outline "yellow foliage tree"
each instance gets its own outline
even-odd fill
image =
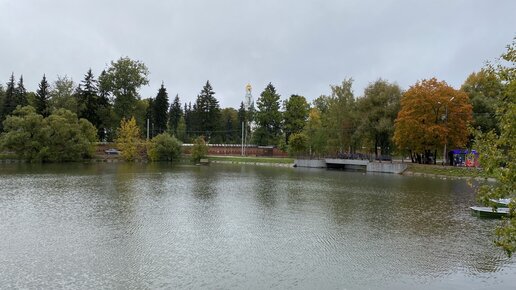
[[[472,119],[472,108],[467,94],[453,88],[442,81],[434,78],[418,82],[404,93],[400,101],[401,106],[395,124],[394,141],[401,150],[409,149],[412,157],[417,156],[413,161],[428,163],[430,154],[436,155],[437,151],[442,152],[443,148],[463,147],[466,143],[468,136],[468,125]]]
[[[120,125],[118,132],[118,137],[116,140],[116,145],[119,150],[121,150],[121,155],[125,161],[131,161],[135,160],[138,156],[138,146],[141,144],[140,131],[137,125],[134,117],[130,118],[132,119],[127,120],[124,118],[121,120]]]

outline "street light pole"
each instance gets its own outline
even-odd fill
[[[448,164],[447,157],[447,139],[448,131],[447,133],[448,127],[448,107],[446,103],[445,108],[445,122],[446,126],[445,139],[443,155],[444,165],[446,165]]]
[[[248,134],[249,136],[248,124],[250,124],[250,121],[248,120],[248,116],[250,108],[252,101],[252,96],[251,92],[252,88],[250,84],[249,83],[245,86],[246,92],[244,106],[244,119],[242,123],[243,128],[242,132],[243,146],[242,144],[243,157],[246,153],[246,147],[248,147]]]
[[[448,164],[447,155],[447,144],[448,126],[448,103],[452,101],[453,101],[454,97],[453,97],[448,100],[450,101],[445,104],[445,122],[446,126],[445,139],[443,155],[444,165],[446,165]]]

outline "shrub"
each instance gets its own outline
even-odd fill
[[[288,149],[290,155],[292,156],[301,154],[306,153],[308,145],[308,137],[306,134],[302,133],[295,133],[290,136],[290,137]]]
[[[4,122],[5,133],[1,137],[1,144],[2,148],[15,153],[16,157],[25,160],[32,162],[43,162],[47,161],[52,162],[77,161],[86,158],[91,157],[94,151],[94,143],[96,140],[96,129],[91,123],[84,119],[78,119],[76,114],[64,109],[56,110],[53,114],[46,118],[41,115],[37,114],[34,108],[30,106],[16,108],[12,115],[8,116]]]
[[[191,155],[192,161],[197,162],[201,161],[199,160],[206,157],[208,153],[208,147],[205,141],[203,136],[198,136],[194,141],[193,147],[192,148]]]
[[[147,149],[147,154],[150,160],[155,161],[170,161],[177,160],[181,154],[181,142],[174,137],[167,133],[163,133],[154,137],[149,143]]]

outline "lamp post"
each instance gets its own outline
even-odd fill
[[[245,123],[246,122],[242,121],[242,125],[241,140],[241,155],[243,158],[244,154],[244,129]]]
[[[454,97],[453,97],[449,99],[449,100],[445,105],[445,121],[446,127],[445,138],[443,155],[444,165],[446,165],[448,164],[447,155],[447,147],[448,123],[448,103],[452,101],[453,101]]]
[[[252,100],[252,93],[251,95],[252,88],[250,84],[249,83],[245,86],[246,92],[244,103],[244,110],[245,114],[244,119],[242,122],[242,146],[241,155],[245,157],[245,147],[247,147],[248,130],[247,129],[247,120],[248,116],[247,116]]]

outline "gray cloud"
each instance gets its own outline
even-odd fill
[[[44,72],[51,81],[58,75],[67,75],[79,82],[90,66],[97,76],[110,62],[124,56],[143,61],[150,69],[150,85],[141,90],[142,97],[155,96],[163,80],[171,97],[178,93],[183,101],[193,101],[209,78],[222,106],[237,107],[243,99],[245,83],[251,82],[255,100],[268,82],[272,82],[284,99],[294,93],[304,95],[310,100],[329,92],[329,84],[339,84],[347,76],[355,79],[355,94],[360,95],[367,84],[379,78],[397,82],[405,89],[418,80],[435,76],[458,88],[471,72],[479,70],[487,60],[494,60],[516,34],[516,2],[511,0],[489,1],[337,1],[288,0],[242,1],[231,0],[211,1],[130,1],[0,0],[0,39],[0,81],[6,82],[13,71],[16,77],[23,73],[27,89],[35,90]]]

